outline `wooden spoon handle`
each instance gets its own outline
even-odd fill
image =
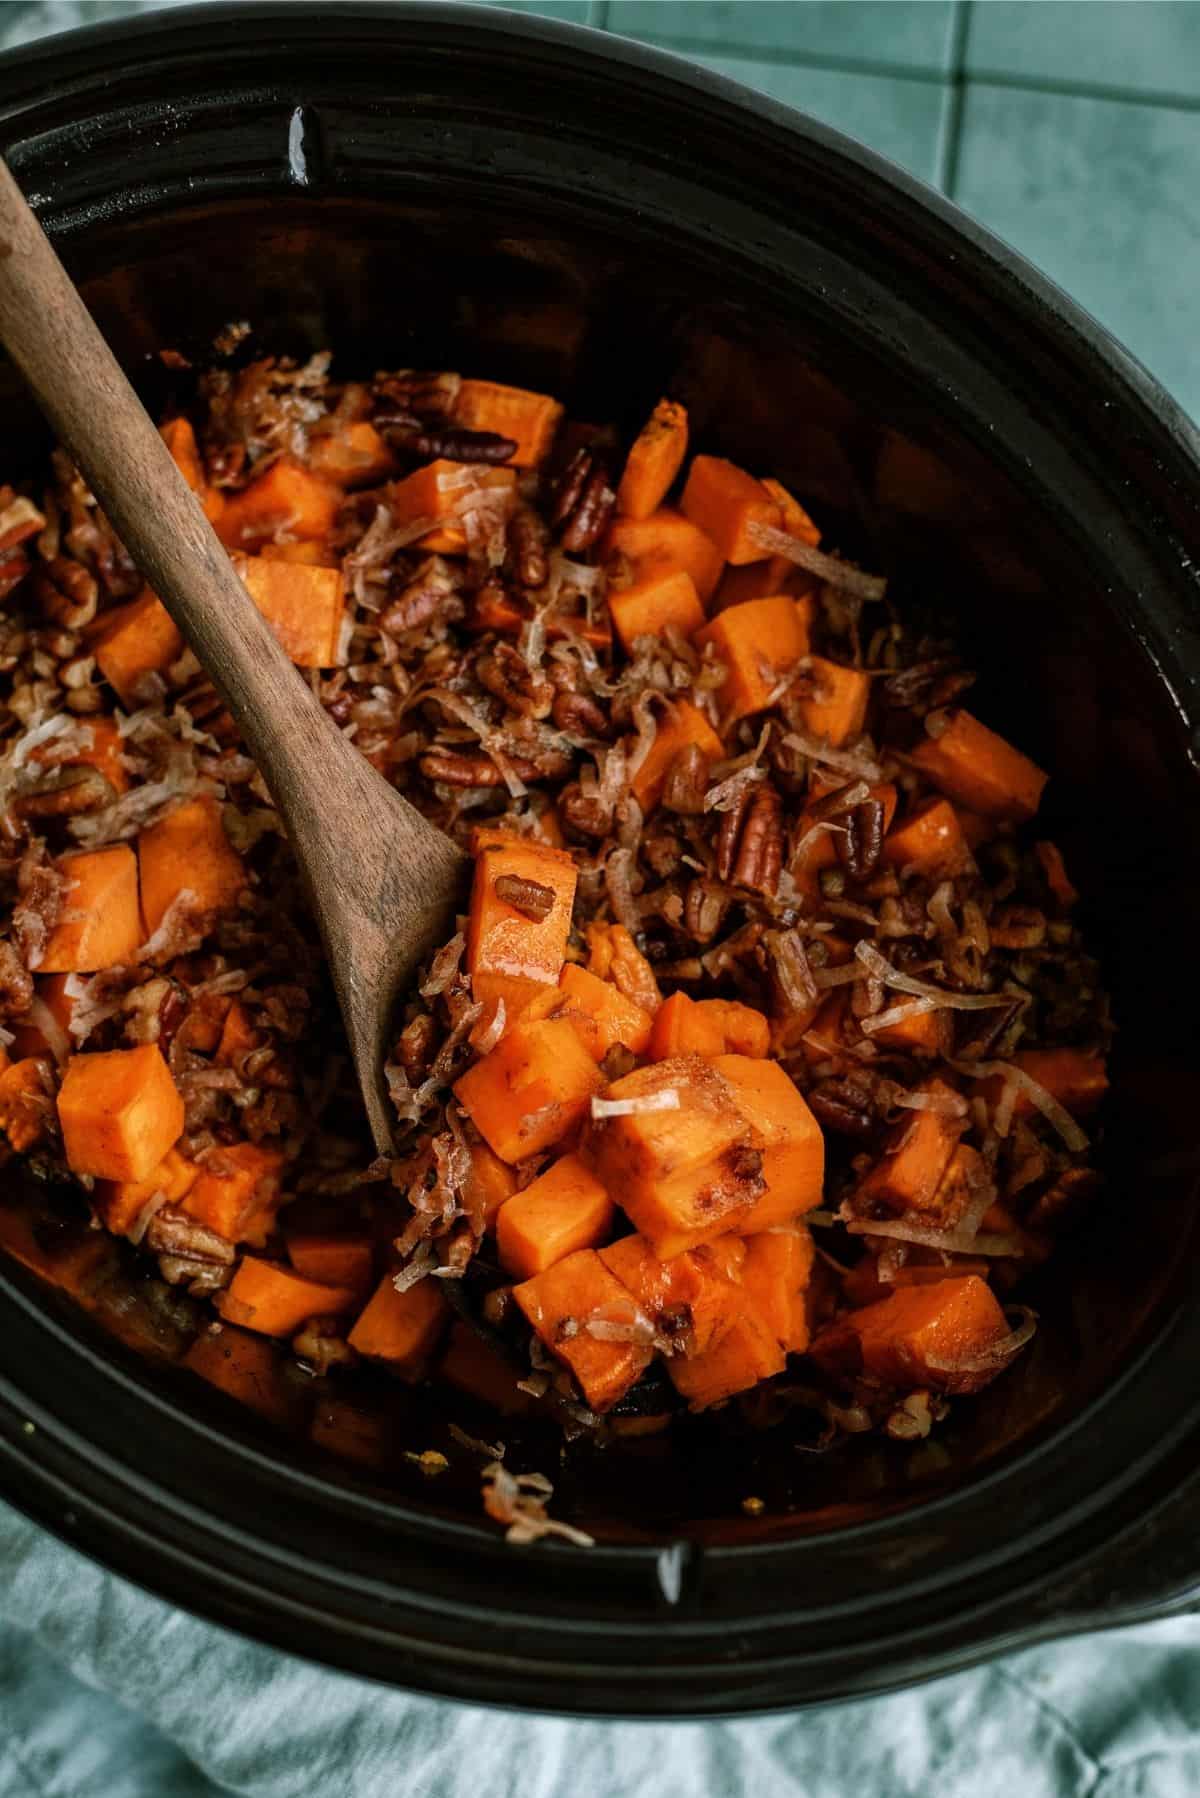
[[[353,792],[365,766],[322,709],[260,615],[161,438],[109,349],[4,162],[0,159],[0,336],[59,438],[65,444],[136,562],[162,600],[228,705],[289,823],[295,797],[314,779],[319,764],[335,760]]]

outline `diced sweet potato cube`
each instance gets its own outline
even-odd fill
[[[296,542],[267,543],[260,546],[256,553],[256,558],[264,561],[318,568],[336,568],[340,562],[337,553],[326,543],[316,539]]]
[[[611,1232],[614,1206],[606,1190],[576,1154],[569,1154],[559,1159],[527,1187],[510,1198],[500,1209],[495,1225],[499,1259],[505,1271],[519,1279],[529,1279],[580,1249],[599,1247]]]
[[[340,1315],[352,1309],[359,1295],[353,1288],[327,1285],[307,1278],[283,1264],[248,1256],[242,1259],[229,1286],[215,1300],[223,1318],[236,1325],[267,1336],[294,1336],[309,1318]]]
[[[651,1358],[651,1347],[642,1343],[595,1336],[586,1327],[592,1319],[608,1323],[633,1323],[637,1311],[630,1294],[592,1249],[584,1249],[572,1254],[537,1276],[513,1288],[513,1297],[545,1347],[568,1365],[592,1411],[607,1412],[639,1378]]]
[[[806,1296],[815,1254],[813,1241],[808,1229],[801,1227],[788,1230],[773,1230],[749,1238],[741,1281],[758,1311],[786,1353],[801,1353],[808,1347],[809,1331]]]
[[[965,1120],[934,1109],[914,1111],[909,1121],[900,1126],[899,1141],[867,1174],[857,1190],[861,1200],[881,1201],[898,1212],[936,1210],[937,1193],[964,1128]],[[947,1100],[955,1096],[953,1088],[937,1077],[922,1082],[917,1091]]]
[[[244,1241],[259,1247],[266,1239],[278,1205],[284,1156],[281,1151],[261,1144],[242,1142],[207,1152],[199,1177],[181,1205],[186,1214],[233,1242]]]
[[[346,489],[373,486],[388,479],[395,469],[395,460],[387,443],[368,419],[349,421],[336,430],[310,435],[308,450],[309,468],[319,478]]]
[[[784,1224],[821,1203],[824,1172],[824,1138],[806,1102],[784,1069],[775,1061],[737,1055],[721,1055],[714,1064],[731,1089],[734,1102],[762,1149],[762,1174],[766,1190],[736,1227],[740,1234],[747,1235]]]
[[[914,1011],[893,1023],[871,1033],[871,1041],[885,1048],[895,1048],[906,1054],[921,1056],[941,1057],[949,1053],[952,1046],[953,1030],[950,1014],[943,1010]]]
[[[127,708],[134,709],[138,704],[143,676],[161,673],[180,657],[184,647],[181,633],[155,594],[147,587],[138,597],[124,605],[101,614],[89,646],[101,673]]]
[[[469,1147],[470,1170],[463,1187],[463,1203],[468,1216],[484,1231],[492,1228],[497,1214],[502,1206],[516,1192],[517,1180],[512,1168],[503,1161],[483,1142],[474,1142]]]
[[[1012,1058],[1014,1064],[1044,1088],[1073,1116],[1087,1116],[1099,1106],[1107,1092],[1109,1083],[1104,1058],[1079,1049],[1065,1048],[1020,1050]],[[1003,1087],[1003,1077],[996,1075],[981,1083],[981,1092],[991,1107],[998,1103]],[[1025,1092],[1018,1092],[1013,1111],[1014,1117],[1029,1117],[1037,1110]]]
[[[733,1285],[730,1313],[708,1348],[695,1355],[670,1358],[666,1364],[671,1380],[694,1412],[706,1409],[783,1371],[787,1358],[770,1325],[766,1322],[748,1291]]]
[[[77,1001],[66,992],[70,974],[40,975],[36,978],[34,1008],[11,1021],[13,1040],[9,1047],[13,1061],[34,1056],[49,1056],[56,1060],[62,1058],[58,1033],[70,1043],[69,1031]],[[37,1020],[37,1007],[44,1006],[49,1016],[47,1023],[55,1038],[53,1042]]]
[[[25,1153],[47,1136],[52,1113],[50,1062],[42,1057],[30,1057],[12,1062],[0,1072],[0,1126],[14,1152]]]
[[[517,1371],[504,1357],[461,1318],[452,1324],[444,1353],[438,1368],[438,1377],[493,1411],[505,1416],[526,1416],[536,1408],[532,1396],[519,1388]]]
[[[638,1056],[644,1053],[649,1041],[653,1021],[651,1015],[635,1000],[627,997],[617,986],[574,963],[565,963],[558,984],[562,1002],[552,1013],[571,1023],[589,1052],[598,1063],[614,1046],[622,1045]]]
[[[939,1256],[935,1264],[915,1264],[911,1262],[895,1270],[889,1280],[881,1281],[878,1277],[879,1264],[874,1255],[866,1254],[842,1280],[842,1295],[847,1303],[854,1306],[863,1306],[880,1302],[904,1287],[932,1284],[943,1281],[948,1277],[964,1277],[971,1273],[986,1279],[989,1271],[988,1260],[956,1257],[952,1269]],[[994,1225],[985,1222],[984,1227],[990,1230]]]
[[[225,1015],[215,1053],[215,1059],[220,1066],[238,1067],[245,1056],[261,1045],[260,1033],[252,1027],[248,1012],[241,1002],[235,999],[230,1003]]]
[[[696,1354],[708,1346],[728,1314],[733,1300],[729,1281],[737,1277],[738,1269],[731,1270],[715,1252],[726,1243],[740,1242],[737,1238],[719,1238],[710,1244],[666,1260],[657,1256],[649,1243],[636,1232],[599,1251],[601,1260],[633,1296],[637,1304],[654,1325],[657,1333]]]
[[[813,691],[811,697],[797,698],[796,703],[806,731],[835,747],[841,747],[864,731],[871,692],[871,677],[863,671],[837,664],[817,655],[809,658]]]
[[[256,606],[268,622],[288,657],[301,668],[334,668],[343,658],[340,647],[344,592],[343,576],[338,568],[297,564],[257,556],[235,557],[235,567]]]
[[[726,1046],[722,1020],[682,992],[676,992],[665,1000],[654,1018],[647,1053],[653,1062],[684,1055],[716,1056],[723,1053]]]
[[[764,1189],[759,1150],[728,1083],[711,1063],[695,1055],[666,1060],[628,1074],[609,1086],[606,1100],[630,1102],[637,1108],[628,1113],[591,1119],[584,1151],[604,1185],[660,1256],[667,1258],[740,1225]],[[660,1108],[663,1094],[676,1096],[671,1108]]]
[[[682,512],[707,534],[727,562],[738,565],[764,560],[772,553],[755,539],[751,527],[756,523],[779,529],[782,514],[779,502],[752,476],[725,459],[700,454],[693,459],[680,502]]]
[[[913,753],[912,760],[936,787],[955,801],[991,819],[1022,822],[1036,815],[1047,776],[1028,758],[961,708],[948,714],[941,733],[922,742]]]
[[[281,1356],[273,1340],[225,1324],[216,1335],[203,1331],[196,1337],[182,1364],[196,1375],[257,1414],[277,1422],[283,1422],[294,1409],[296,1388],[285,1380]]]
[[[138,861],[142,911],[148,933],[155,933],[172,904],[186,893],[197,912],[221,912],[235,908],[246,881],[243,865],[224,832],[219,803],[209,795],[185,801],[138,835]]]
[[[773,478],[765,478],[761,484],[780,509],[781,528],[789,535],[813,547],[818,547],[822,534],[806,510],[783,485]]]
[[[688,574],[692,580],[701,603],[706,604],[716,589],[724,567],[724,559],[720,551],[698,527],[676,510],[663,507],[644,520],[617,517],[610,528],[607,547],[610,555],[620,555],[636,565],[647,559],[664,562]]]
[[[347,1338],[351,1347],[364,1357],[386,1362],[390,1370],[411,1381],[423,1375],[439,1343],[451,1315],[450,1306],[436,1279],[428,1277],[398,1293],[391,1275],[385,1276]]]
[[[65,749],[63,738],[52,738],[30,751],[29,762],[46,767],[93,767],[106,779],[118,796],[128,790],[130,782],[123,758],[123,739],[114,718],[99,715],[77,719],[70,739],[78,736],[84,740]]]
[[[981,1155],[967,1143],[960,1141],[955,1147],[927,1213],[930,1222],[938,1229],[953,1230],[970,1207],[981,1198],[985,1188],[991,1188],[988,1171]]]
[[[158,1045],[144,1045],[130,1049],[70,1056],[58,1096],[58,1111],[67,1162],[73,1173],[112,1181],[142,1180],[160,1163],[183,1131],[184,1105]]]
[[[853,1376],[861,1372],[897,1388],[931,1387],[947,1393],[966,1393],[980,1389],[998,1369],[947,1369],[938,1362],[954,1363],[981,1354],[1010,1333],[1004,1314],[987,1283],[975,1274],[902,1288],[881,1302],[851,1312],[819,1332],[809,1353],[828,1370]]]
[[[610,586],[608,594],[609,611],[618,636],[628,651],[639,637],[660,637],[672,626],[684,636],[689,636],[703,624],[705,613],[691,575],[665,558],[648,556],[636,562],[631,580],[622,587]]]
[[[543,462],[553,446],[563,415],[564,407],[550,396],[485,380],[465,379],[461,382],[454,410],[456,422],[469,429],[493,433],[514,440],[517,446],[509,464],[515,468],[536,468]]]
[[[107,1228],[115,1234],[125,1234],[136,1224],[147,1204],[158,1194],[163,1194],[167,1205],[177,1205],[191,1189],[199,1174],[199,1167],[172,1147],[157,1165],[142,1180],[98,1181],[92,1193],[92,1201],[96,1211]]]
[[[338,488],[293,462],[282,458],[228,500],[214,527],[228,549],[251,549],[282,536],[295,540],[324,540],[329,536],[342,498]]]
[[[192,424],[187,418],[181,416],[169,421],[160,427],[160,433],[185,482],[200,502],[206,516],[214,522],[221,516],[225,505],[225,495],[219,490],[209,485]]]
[[[719,659],[729,671],[717,694],[725,725],[766,708],[809,648],[809,623],[804,603],[787,596],[769,596],[729,607],[696,633],[696,644],[702,648],[711,642]]]
[[[889,831],[884,843],[884,856],[891,863],[934,878],[951,878],[971,868],[972,856],[954,809],[946,799],[934,798],[921,805]]]
[[[467,1071],[454,1086],[455,1093],[486,1142],[502,1160],[513,1164],[563,1140],[585,1117],[591,1097],[603,1083],[601,1074],[570,1023],[559,1018],[517,1023],[486,1056]]]
[[[673,762],[684,749],[695,746],[709,763],[720,759],[724,752],[720,738],[703,714],[687,700],[678,699],[672,702],[670,711],[659,716],[655,740],[629,784],[644,814],[652,811],[660,802]]]
[[[361,1292],[370,1286],[373,1269],[374,1249],[371,1237],[364,1232],[345,1234],[322,1232],[305,1232],[289,1235],[287,1239],[288,1256],[295,1270],[306,1279]]]
[[[39,966],[39,973],[85,973],[135,962],[142,937],[138,895],[138,862],[128,845],[123,843],[62,857],[56,866],[68,884],[59,921],[50,932]]]
[[[699,1008],[716,1023],[722,1035],[722,1053],[761,1059],[768,1054],[770,1046],[770,1024],[764,1014],[737,1001],[714,999],[697,1001]]]
[[[515,492],[517,476],[513,467],[491,467],[438,459],[390,486],[388,492],[390,510],[397,524],[415,523],[424,518],[445,521],[437,532],[430,532],[421,539],[421,547],[433,552],[452,555],[464,553],[466,540],[458,520],[460,512],[466,508],[472,494],[499,489]]]
[[[487,1005],[503,998],[508,1019],[515,1019],[539,990],[556,987],[562,970],[570,928],[578,872],[570,855],[535,841],[488,828],[475,833],[475,865],[466,938],[465,964],[475,999]]]
[[[688,439],[687,411],[682,405],[664,399],[659,402],[630,450],[616,496],[617,513],[636,519],[646,519],[659,507],[679,472],[686,454]]]

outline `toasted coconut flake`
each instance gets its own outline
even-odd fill
[[[764,548],[785,558],[843,592],[866,601],[878,601],[886,595],[887,578],[866,574],[840,558],[828,554],[776,527],[752,521],[748,533]]]
[[[896,1094],[892,1102],[899,1108],[917,1111],[926,1111],[939,1115],[955,1118],[965,1117],[969,1110],[966,1100],[959,1094],[942,1094],[914,1091]]]
[[[612,1100],[594,1096],[591,1101],[591,1115],[594,1120],[669,1111],[680,1109],[680,1096],[677,1089],[668,1087],[651,1093]]]
[[[140,1245],[150,1224],[158,1213],[167,1203],[167,1194],[161,1189],[154,1192],[142,1208],[126,1233],[129,1241],[135,1246]]]
[[[594,1539],[583,1531],[549,1517],[545,1502],[552,1496],[553,1486],[542,1474],[514,1475],[497,1460],[483,1468],[483,1502],[486,1513],[496,1521],[508,1525],[506,1537],[513,1545],[528,1545],[546,1537],[556,1536],[576,1546],[589,1547],[594,1545]]]
[[[881,778],[881,771],[872,748],[866,747],[855,750],[835,749],[823,739],[792,729],[787,732],[782,739],[783,746],[794,750],[819,764],[844,773],[871,784],[877,783]]]
[[[974,1078],[998,1076],[1006,1081],[1013,1098],[1007,1112],[1007,1122],[1011,1122],[1012,1110],[1018,1093],[1023,1093],[1059,1134],[1068,1149],[1077,1153],[1088,1148],[1089,1138],[1071,1115],[1051,1093],[1023,1069],[1011,1062],[993,1061],[976,1063],[955,1061],[950,1064],[959,1072]],[[1000,1104],[992,1121],[999,1135],[1007,1135],[1007,1128],[1002,1131],[999,1126]]]
[[[419,989],[422,997],[432,998],[444,993],[457,977],[465,947],[465,936],[460,930],[436,953],[428,977]]]
[[[923,998],[899,1004],[871,1016],[860,1019],[860,1029],[866,1034],[871,1034],[880,1030],[905,1022],[911,1018],[931,1012],[936,1009],[933,999]]]
[[[451,1421],[447,1427],[450,1435],[459,1445],[489,1461],[503,1462],[507,1447],[503,1442],[489,1443],[468,1433],[455,1423]]]
[[[949,1254],[964,1254],[990,1258],[1021,1257],[1022,1244],[1016,1236],[997,1232],[967,1234],[961,1230],[945,1231],[900,1219],[869,1220],[857,1218],[850,1214],[840,1218],[851,1235],[891,1237],[899,1241],[941,1250]]]
[[[948,991],[903,973],[886,960],[869,942],[862,940],[855,946],[855,955],[871,974],[886,985],[931,1001],[933,1009],[976,1010],[1011,1004],[1012,994],[962,994]]]
[[[862,968],[854,962],[841,965],[821,967],[811,971],[814,985],[818,991],[824,991],[845,985],[849,985],[863,979]]]
[[[49,1047],[57,1065],[61,1067],[72,1053],[72,1045],[69,1036],[44,1000],[35,996],[31,1003],[27,1014],[29,1022],[41,1033]]]

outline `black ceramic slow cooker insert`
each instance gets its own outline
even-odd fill
[[[602,1539],[594,1549],[506,1546],[470,1494],[432,1482],[393,1486],[334,1463],[132,1348],[7,1257],[0,1257],[0,1475],[4,1497],[126,1576],[229,1625],[335,1665],[455,1697],[581,1712],[687,1716],[803,1703],[903,1684],[1051,1634],[1154,1614],[1199,1594],[1200,1324],[1194,1194],[1200,1115],[1197,992],[1200,472],[1195,433],[1174,404],[1104,332],[1014,254],[932,193],[835,133],[671,58],[554,23],[456,7],[278,4],[173,12],[60,38],[0,60],[2,146],[119,354],[153,404],[162,396],[162,346],[199,351],[228,320],[247,318],[280,350],[334,347],[341,367],[450,366],[562,391],[576,412],[635,421],[665,389],[687,396],[700,445],[778,474],[876,564],[945,607],[983,676],[980,708],[1053,772],[1047,818],[1083,888],[1120,1024],[1104,1160],[1109,1192],[1095,1228],[1061,1257],[1037,1298],[1042,1324],[1032,1355],[957,1415],[933,1451],[893,1443],[824,1459],[768,1443],[746,1475],[775,1482],[764,1517],[740,1513],[736,1468],[632,1453],[564,1494]],[[0,468],[19,474],[44,450],[45,436],[6,368]]]

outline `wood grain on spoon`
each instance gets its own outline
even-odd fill
[[[391,1146],[391,1112],[382,1075],[395,1003],[424,955],[448,934],[464,877],[465,857],[369,765],[329,718],[258,612],[214,533],[4,164],[0,160],[0,336],[54,430],[69,451],[153,590],[161,599],[231,712],[275,799],[300,866],[328,957],[374,1139],[383,1152]]]

